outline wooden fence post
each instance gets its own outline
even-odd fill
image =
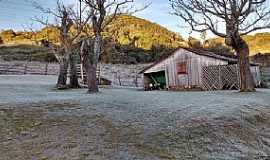
[[[81,77],[83,84],[84,82],[84,75],[83,64],[81,62],[80,67]]]
[[[24,70],[24,74],[27,74],[27,67],[28,63],[26,63],[25,66]]]
[[[45,66],[45,73],[43,74],[48,75],[48,63],[46,63]]]
[[[99,74],[98,75],[98,83],[101,84],[101,66],[99,64],[98,71]]]
[[[119,85],[122,86],[120,74],[118,76],[118,72],[117,71],[117,75],[116,75],[118,79]]]
[[[135,86],[138,87],[138,75],[136,73],[135,80]]]

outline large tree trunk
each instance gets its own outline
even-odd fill
[[[239,42],[234,49],[236,50],[238,58],[238,62],[240,81],[240,91],[243,92],[251,92],[255,91],[255,85],[253,77],[250,69],[249,54],[249,48],[246,42],[241,38],[240,37],[240,42]]]
[[[247,43],[245,41],[240,35],[238,29],[238,23],[237,23],[233,21],[229,23],[227,23],[226,31],[227,29],[227,36],[225,40],[225,43],[229,46],[230,46],[236,51],[238,58],[239,77],[240,81],[240,91],[243,92],[251,92],[255,91],[255,85],[253,77],[251,73],[250,67],[249,56],[249,47]]]
[[[69,59],[70,57],[69,63],[70,61],[69,65],[70,63],[70,82],[69,87],[72,88],[80,88],[79,81],[78,82],[77,68],[76,55],[74,54],[70,54],[70,55]]]
[[[84,69],[86,73],[87,79],[88,93],[95,93],[99,91],[97,78],[96,76],[96,72],[98,60],[95,47],[96,45],[96,40],[94,43],[94,50],[92,43],[91,44],[90,40],[85,40],[82,45],[81,50],[81,59]],[[91,50],[93,49],[94,51]]]
[[[88,93],[94,93],[99,92],[98,83],[96,75],[96,66],[94,65],[92,65],[88,63],[88,64],[83,65],[86,67],[84,67],[86,72],[87,79]]]
[[[67,87],[67,83],[66,85],[67,79],[67,73],[68,69],[69,59],[68,57],[64,55],[65,56],[58,56],[59,66],[60,70],[59,72],[58,79],[56,87],[59,89],[66,89]]]
[[[96,74],[97,67],[101,53],[102,41],[102,37],[100,33],[96,34],[94,42],[94,51],[92,55],[91,53],[89,57],[90,59],[90,64],[87,71],[88,73],[87,75],[88,90],[89,88],[88,92],[98,92],[99,90],[98,86],[98,82]]]

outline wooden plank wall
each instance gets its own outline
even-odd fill
[[[260,69],[262,82],[267,86],[270,88],[270,67],[268,66],[262,66]]]
[[[171,87],[179,86],[186,87],[192,87],[201,86],[202,84],[201,76],[202,74],[202,68],[203,66],[216,65],[224,65],[229,64],[225,61],[209,57],[198,55],[196,54],[183,49],[179,49],[174,55],[169,57],[166,61],[163,62],[167,72],[168,86]],[[181,63],[179,62],[186,62],[187,66],[187,74],[177,74],[177,63]]]
[[[213,81],[212,83],[216,83],[214,77],[219,77],[219,68],[214,68],[210,69],[204,68],[210,66],[229,66],[221,69],[223,74],[227,74],[229,76],[220,76],[224,80],[224,84],[217,83],[219,85],[214,84],[214,88],[219,89],[224,88],[224,85],[228,84],[230,87],[227,88],[239,87],[233,82],[237,82],[235,77],[235,73],[237,72],[235,68],[228,65],[228,61],[222,60],[193,53],[184,49],[180,49],[166,59],[157,64],[151,68],[145,71],[145,73],[151,73],[161,71],[165,71],[165,73],[167,84],[167,88],[207,88],[205,82],[205,78],[203,81],[203,77],[208,73],[209,77]],[[258,66],[251,66],[251,69],[256,85],[259,85],[261,81],[260,70]],[[187,65],[187,74],[177,74],[177,63],[185,62]],[[211,81],[208,81],[210,86]],[[211,90],[211,87],[207,87]],[[226,80],[228,82],[225,84]]]
[[[55,63],[50,63],[32,62],[3,62],[5,63],[0,63],[0,74],[6,74],[21,75],[25,74],[36,75],[58,75],[59,71],[59,64]],[[79,77],[85,77],[85,73],[84,71],[82,75],[81,72],[81,67],[79,63],[77,66],[77,73]],[[98,68],[97,73],[97,77],[100,77],[100,68]],[[69,70],[68,73],[69,75]]]
[[[259,86],[261,83],[262,79],[260,70],[260,66],[252,66],[250,67],[251,71],[252,75],[253,75],[254,81],[256,86]]]

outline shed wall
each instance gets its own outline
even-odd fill
[[[184,49],[180,49],[166,59],[150,68],[143,73],[150,73],[162,71],[165,71],[166,80],[168,89],[170,87],[201,87],[202,85],[202,67],[209,66],[224,65],[228,65],[228,61],[200,55],[197,54]],[[260,74],[260,70],[258,66],[252,66],[251,69],[253,76],[254,76],[255,82],[258,86],[261,80]],[[177,64],[183,62],[187,63],[186,64],[186,70],[187,70],[186,74],[179,74],[177,71]]]
[[[262,78],[261,79],[260,67],[258,66],[252,66],[250,67],[251,71],[251,72],[253,76],[255,85],[258,86],[262,85],[261,84]]]
[[[183,49],[180,49],[174,54],[161,64],[160,65],[164,67],[167,72],[168,85],[169,87],[178,86],[182,86],[186,87],[193,86],[201,86],[202,83],[201,76],[202,73],[201,70],[203,66],[216,65],[227,65],[228,63],[229,62],[209,57],[198,55]],[[182,62],[186,63],[187,69],[187,73],[185,74],[178,74],[177,71],[177,64]]]

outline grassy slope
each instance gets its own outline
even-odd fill
[[[250,54],[253,55],[254,55],[258,53],[270,53],[270,33],[257,33],[259,34],[251,35],[244,36],[244,38],[247,42],[249,44],[250,50]],[[213,39],[208,40],[211,41],[217,42],[224,43],[224,39],[220,38],[215,38]]]

